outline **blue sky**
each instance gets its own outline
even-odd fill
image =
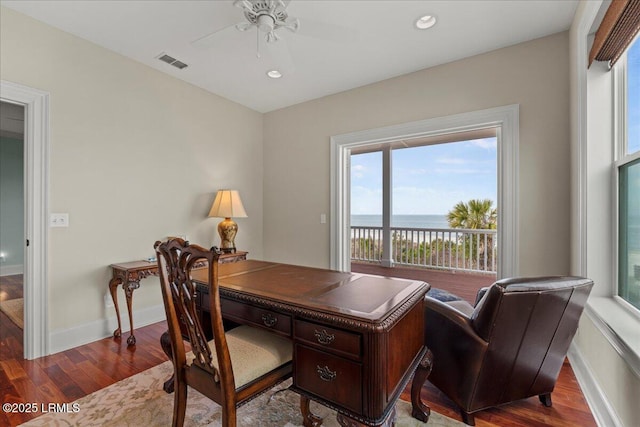
[[[489,198],[496,203],[497,185],[497,150],[496,137],[490,138],[393,150],[392,154],[393,174],[393,215],[405,215],[446,214],[456,203],[476,198]],[[382,211],[382,156],[380,152],[351,155],[351,213],[355,215],[362,214],[371,214],[380,215]]]

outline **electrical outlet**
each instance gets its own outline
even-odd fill
[[[69,214],[67,213],[55,213],[50,215],[50,227],[68,227],[69,225]]]

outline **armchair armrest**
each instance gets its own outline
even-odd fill
[[[462,330],[465,330],[466,332],[475,334],[471,325],[471,320],[468,315],[449,304],[427,296],[425,298],[425,315],[430,311],[439,315],[456,325]]]
[[[471,318],[466,314],[445,302],[426,296],[425,299],[425,335],[430,335],[425,337],[425,343],[427,343],[435,337],[442,337],[445,342],[451,342],[454,338],[458,338],[476,343],[481,346],[486,346],[487,342],[477,334],[472,324]]]

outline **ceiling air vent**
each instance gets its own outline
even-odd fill
[[[177,68],[182,69],[186,68],[188,65],[166,54],[162,53],[157,58],[160,60]]]

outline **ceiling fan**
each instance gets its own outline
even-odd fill
[[[283,27],[292,33],[337,43],[343,43],[355,40],[358,36],[353,29],[332,24],[319,22],[305,18],[302,26],[297,18],[289,16],[287,9],[291,0],[234,0],[232,5],[243,10],[245,21],[224,27],[197,39],[191,43],[196,48],[205,49],[224,44],[229,37],[233,37],[229,32],[245,32],[251,29],[256,28],[256,57],[265,59],[269,65],[289,73],[294,72],[295,68],[287,40],[278,33]],[[268,43],[262,49],[260,40],[264,40]],[[266,53],[266,58],[261,54]]]
[[[314,21],[305,17],[302,27],[298,18],[290,17],[287,10],[291,0],[234,0],[233,5],[243,10],[245,21],[222,28],[201,37],[190,43],[196,48],[206,48],[217,43],[227,35],[229,31],[246,31],[256,27],[258,40],[262,34],[265,40],[272,44],[280,40],[285,41],[278,33],[282,27],[293,33],[338,43],[351,42],[360,37],[355,30],[328,23]]]
[[[204,36],[192,42],[192,45],[199,47],[206,47],[214,41],[221,34],[232,28],[243,32],[256,27],[258,37],[262,34],[268,43],[272,43],[281,39],[277,31],[283,28],[295,33],[300,27],[300,23],[297,18],[293,18],[288,15],[287,8],[289,1],[277,0],[235,0],[232,4],[242,10],[246,21],[220,29]]]
[[[244,15],[248,22],[238,23],[235,27],[241,31],[245,31],[255,26],[261,32],[265,34],[265,38],[267,42],[274,42],[280,39],[276,31],[281,28],[285,28],[294,33],[299,29],[300,25],[298,18],[290,18],[286,10],[287,4],[282,0],[235,0],[233,4],[243,10]]]

